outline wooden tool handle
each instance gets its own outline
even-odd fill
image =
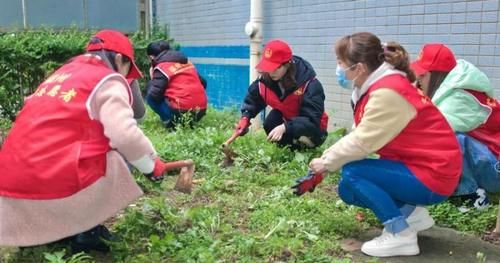
[[[241,133],[236,132],[234,133],[233,133],[231,137],[225,142],[224,142],[222,146],[225,147],[229,146],[240,134]]]
[[[170,170],[180,168],[191,166],[192,166],[194,162],[190,159],[186,160],[182,160],[178,161],[166,162],[165,165],[166,170]]]

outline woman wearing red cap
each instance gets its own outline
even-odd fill
[[[342,168],[341,177],[338,188],[339,195],[345,203],[371,209],[384,226],[382,235],[363,244],[361,250],[366,254],[379,257],[420,254],[417,239],[417,232],[431,227],[434,222],[425,209],[416,205],[427,205],[442,202],[452,193],[458,181],[461,167],[461,156],[459,146],[451,129],[442,115],[426,96],[411,84],[416,79],[410,70],[407,52],[397,43],[382,44],[376,36],[365,31],[341,38],[336,44],[335,49],[339,70],[349,80],[354,83],[352,97],[355,129],[326,150],[321,157],[313,159],[309,165],[314,175],[299,181],[296,194],[302,194],[315,188],[325,172],[334,172]],[[377,160],[367,157],[376,152],[381,157]]]
[[[272,108],[264,122],[264,128],[269,141],[277,142],[279,146],[290,146],[291,149],[295,149],[307,147],[311,148],[321,145],[327,137],[327,131],[328,117],[324,110],[325,95],[320,81],[316,79],[316,74],[310,63],[300,57],[292,55],[292,51],[288,44],[280,40],[272,40],[265,45],[263,55],[256,68],[262,75],[250,85],[241,108],[242,117],[237,125],[236,132],[240,134],[245,134],[250,124],[249,120],[253,118],[267,106]]]
[[[494,98],[493,89],[487,76],[472,64],[462,59],[456,60],[451,50],[443,44],[425,44],[418,59],[412,63],[412,67],[417,76],[418,86],[428,95],[443,114],[455,132],[463,153],[463,170],[459,185],[455,191],[454,196],[463,196],[465,200],[471,200],[471,205],[479,209],[486,207],[489,203],[485,192],[500,192],[500,102]]]
[[[0,246],[30,246],[48,243],[65,238],[69,241],[74,251],[94,249],[104,251],[109,249],[101,239],[110,239],[109,231],[103,226],[99,225],[132,202],[143,193],[135,182],[124,159],[155,181],[161,179],[164,171],[162,163],[149,140],[136,125],[131,107],[132,97],[126,78],[133,79],[140,77],[140,72],[135,64],[132,44],[126,36],[119,32],[111,30],[102,30],[94,35],[87,47],[88,53],[75,57],[48,77],[26,101],[4,143],[0,153]]]

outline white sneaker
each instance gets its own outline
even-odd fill
[[[418,232],[426,230],[432,227],[435,223],[433,219],[430,215],[427,209],[423,207],[417,206],[414,210],[408,217],[406,220],[408,224],[414,231]]]
[[[361,248],[361,251],[365,254],[371,256],[379,257],[402,256],[411,256],[420,254],[417,238],[417,233],[413,229],[409,228],[402,232],[406,232],[405,235],[399,234],[401,233],[394,234],[384,231],[383,230],[382,235],[364,243]]]

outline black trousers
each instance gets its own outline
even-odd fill
[[[302,127],[299,129],[295,129],[295,132],[293,133],[287,130],[283,135],[281,140],[276,143],[281,147],[289,146],[293,150],[307,148],[308,147],[304,144],[297,141],[302,136],[309,138],[315,147],[319,146],[325,141],[328,134],[326,131],[322,131],[310,122],[301,123]],[[264,122],[264,129],[267,135],[276,127],[284,123],[284,119],[282,113],[274,108],[267,116]]]

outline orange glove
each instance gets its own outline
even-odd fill
[[[166,172],[167,168],[166,164],[158,157],[155,160],[154,168],[152,172],[144,175],[150,180],[154,182],[158,182],[162,180],[164,177],[164,173]]]
[[[240,136],[241,136],[245,135],[248,131],[249,130],[248,128],[251,124],[248,117],[241,117],[237,125],[236,124],[235,133],[236,133]]]

